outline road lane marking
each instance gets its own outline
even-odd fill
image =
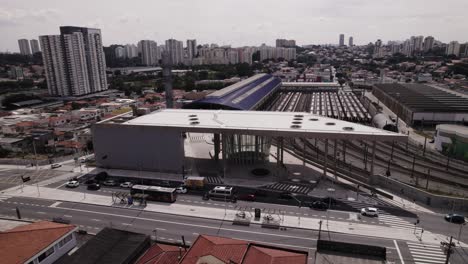
[[[64,217],[71,218],[73,217],[70,215],[64,215]]]
[[[404,261],[401,253],[396,240],[393,240],[395,245],[395,247],[396,249],[401,262],[401,264],[405,264],[405,263]]]
[[[202,228],[218,230],[232,231],[234,232],[254,234],[277,237],[290,238],[311,241],[315,241],[318,239],[316,238],[301,237],[285,235],[270,233],[257,232],[248,230],[244,230],[225,228],[220,228],[217,226],[209,226],[193,224],[173,221],[153,219],[153,218],[138,217],[122,215],[100,212],[86,210],[71,208],[63,208],[59,208],[64,210],[82,212],[95,214],[100,215],[104,215],[117,217],[130,219],[135,220],[135,219],[139,220],[157,222],[169,224],[178,225],[188,226]],[[90,219],[96,221],[101,221],[98,219]]]
[[[90,219],[93,221],[102,221],[99,219]]]
[[[166,231],[166,229],[162,228],[156,228],[156,230],[162,231]]]
[[[120,223],[123,225],[127,226],[131,226],[134,224],[128,223]]]
[[[36,212],[39,214],[47,214],[44,212],[38,211],[40,212]]]
[[[51,205],[48,207],[53,207],[54,208],[61,204],[63,202],[56,202]]]

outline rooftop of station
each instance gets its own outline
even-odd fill
[[[271,94],[281,87],[281,79],[280,79],[269,74],[258,74],[254,76],[241,81],[222,89],[210,94],[203,99],[194,102],[186,106],[185,108],[196,109],[217,109],[240,110],[253,110],[263,101],[261,100]]]
[[[161,110],[133,119],[122,122],[113,122],[110,120],[100,124],[111,124],[158,127],[176,130],[183,132],[218,133],[270,136],[299,137],[308,138],[374,140],[385,141],[403,141],[407,139],[406,135],[391,132],[367,126],[306,113],[296,112],[241,111],[220,110],[170,109]]]

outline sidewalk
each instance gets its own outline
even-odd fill
[[[364,236],[378,237],[390,239],[398,239],[417,242],[421,241],[409,229],[402,229],[391,227],[385,227],[351,222],[329,221],[327,222],[325,218],[298,217],[284,215],[279,218],[283,218],[281,225],[285,227],[319,230],[319,221],[322,221],[322,232],[334,232]],[[43,187],[29,186],[25,186],[23,192],[19,186],[4,191],[3,196],[20,197],[39,198],[60,201],[82,203],[105,206],[120,206],[112,203],[111,197],[86,193],[88,194],[71,191]],[[229,209],[222,209],[178,204],[156,203],[150,203],[145,207],[144,211],[163,213],[193,217],[195,214],[199,217],[229,221],[233,221],[236,216],[237,211]],[[423,243],[434,244],[438,244],[442,241],[440,235],[425,231],[422,240]],[[252,223],[261,224],[261,221],[252,221]],[[141,207],[135,206],[135,208],[141,209]],[[468,246],[463,243],[462,246]]]

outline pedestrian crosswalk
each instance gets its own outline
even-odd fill
[[[209,177],[205,177],[208,183],[217,184],[222,184],[223,182],[221,178],[220,177],[212,176],[207,176]]]
[[[287,192],[302,194],[307,194],[312,189],[309,187],[304,185],[296,184],[288,182],[277,182],[279,183],[275,183],[265,186],[264,187],[264,188],[269,189],[280,191]]]
[[[0,196],[0,202],[4,202],[4,201],[9,199],[11,197],[4,196]]]
[[[389,214],[384,211],[380,211],[379,214],[378,219],[379,217],[379,222],[381,222],[390,226],[394,228],[409,229],[413,230],[416,228],[415,227],[414,223],[409,222],[399,217],[392,215]],[[419,230],[420,229],[416,230],[419,231]]]
[[[410,252],[413,259],[413,263],[418,264],[432,264],[445,263],[446,256],[439,245],[430,245],[419,243],[407,242],[408,247]]]
[[[410,229],[414,229],[414,223],[412,223],[401,218],[393,215],[380,208],[379,207],[379,202],[373,199],[371,200],[370,200],[366,203],[353,200],[342,200],[344,203],[352,207],[358,211],[360,212],[361,209],[367,207],[377,207],[379,210],[379,214],[378,219],[380,223],[396,228]]]

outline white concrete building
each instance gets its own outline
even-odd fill
[[[29,40],[25,39],[19,39],[18,42],[21,56],[22,55],[31,55],[31,48],[30,50]]]
[[[195,57],[197,56],[197,43],[195,39],[190,40],[189,38],[187,41],[187,56],[189,60],[191,60]]]
[[[119,47],[121,46],[115,48],[115,54],[116,58],[123,59],[121,58],[125,58],[125,51],[124,47]]]
[[[40,40],[49,94],[57,96],[77,96],[107,90],[106,66],[102,43],[101,34],[99,29],[72,27],[60,27],[61,35],[54,35],[40,36]]]
[[[34,39],[32,39],[31,41],[30,39],[30,43],[32,54],[34,54],[40,52],[40,49],[38,40]]]
[[[458,41],[451,41],[447,46],[446,50],[446,54],[448,55],[452,55],[459,56],[460,54],[460,45]]]
[[[339,37],[339,46],[344,46],[345,44],[344,45],[345,41],[345,35],[344,34],[340,34]]]
[[[434,41],[435,41],[434,37],[430,36],[427,36],[424,41],[424,52],[427,52],[433,49],[434,45]]]
[[[124,46],[124,53],[126,58],[133,58],[138,57],[138,49],[136,45],[132,44],[128,44]]]
[[[156,42],[151,40],[142,40],[141,42],[140,40],[141,46],[141,52],[142,64],[146,65],[147,66],[153,66],[158,64],[157,51],[158,47]]]
[[[183,43],[184,42],[173,39],[169,39],[165,41],[165,45],[166,49],[169,53],[171,58],[172,64],[175,65],[182,63],[183,63],[183,53],[184,55],[183,47]]]

